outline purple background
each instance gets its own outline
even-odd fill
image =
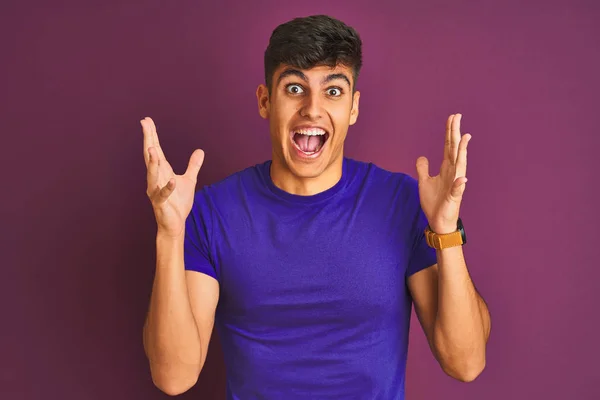
[[[364,41],[364,68],[358,85],[362,93],[360,118],[347,137],[347,155],[416,176],[414,164],[419,155],[429,156],[435,173],[441,160],[445,120],[450,113],[463,112],[463,131],[474,135],[469,148],[468,184],[462,211],[469,239],[465,252],[474,281],[490,305],[493,321],[486,371],[473,383],[464,385],[445,376],[432,357],[420,328],[413,319],[407,379],[408,400],[421,399],[600,399],[600,347],[598,343],[599,218],[593,204],[599,204],[597,160],[600,53],[600,6],[595,1],[343,1],[331,2],[229,1],[223,2],[179,1],[3,1],[0,7],[0,131],[2,135],[2,235],[0,399],[166,399],[152,384],[142,348],[141,332],[153,278],[155,222],[146,195],[140,118],[153,116],[170,162],[182,173],[194,148],[204,148],[207,157],[198,182],[205,185],[271,156],[267,122],[259,118],[254,91],[263,78],[262,55],[273,27],[292,17],[328,12],[357,28]],[[219,342],[214,339],[207,364],[196,387],[182,397],[189,399],[223,399],[224,375]]]

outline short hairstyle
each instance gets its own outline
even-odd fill
[[[362,43],[359,35],[355,29],[336,19],[325,15],[314,15],[294,19],[278,26],[273,31],[267,48],[264,55],[265,80],[267,88],[271,92],[274,71],[283,63],[301,69],[309,69],[316,66],[324,66],[334,67],[338,65],[342,65],[352,69],[354,86],[353,91],[362,65]]]

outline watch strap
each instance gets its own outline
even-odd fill
[[[429,224],[425,230],[425,235],[427,244],[431,247],[437,249],[441,249],[463,245],[466,243],[466,237],[461,219],[458,217],[457,226],[457,230],[453,232],[445,234],[438,234],[432,231]]]
[[[432,231],[428,228],[425,232],[426,240],[428,245],[436,249],[442,249],[446,248],[459,246],[463,244],[462,236],[460,231],[457,231],[446,234],[438,234]]]

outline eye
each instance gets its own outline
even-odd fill
[[[342,92],[343,91],[339,88],[337,87],[333,87],[326,90],[328,95],[333,97],[337,97],[341,96]]]
[[[296,84],[291,84],[286,86],[286,91],[291,94],[300,94],[304,92],[301,86]]]

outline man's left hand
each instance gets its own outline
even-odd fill
[[[439,175],[433,177],[429,176],[429,160],[425,157],[419,157],[416,164],[418,177],[419,194],[422,209],[429,223],[431,229],[438,234],[450,233],[456,231],[460,205],[466,185],[467,145],[471,138],[470,134],[461,135],[460,128],[461,114],[454,114],[449,116],[446,125],[446,134],[443,160]]]

